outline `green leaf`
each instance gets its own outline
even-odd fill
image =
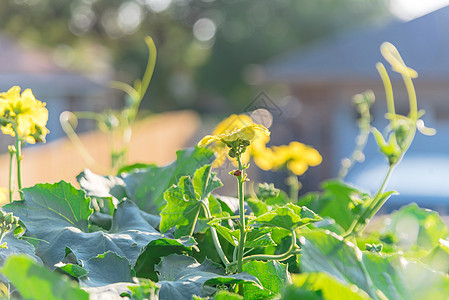
[[[196,171],[192,179],[187,176],[183,176],[177,185],[173,186],[164,193],[164,197],[167,203],[161,213],[161,221],[160,228],[162,232],[165,232],[174,226],[176,226],[175,236],[192,235],[198,217],[202,206],[206,202],[212,191],[222,185],[221,181],[216,177],[215,173],[211,173],[211,165],[206,165]]]
[[[257,199],[251,198],[246,201],[246,202],[251,209],[255,216],[259,216],[264,214],[268,212],[269,210],[269,209],[268,205],[264,202]]]
[[[263,287],[263,290],[253,286],[246,286],[244,290],[244,299],[266,299],[281,295],[282,288],[290,282],[290,276],[286,265],[273,260],[268,262],[258,261],[252,261],[244,264],[242,270],[258,278]]]
[[[434,248],[424,257],[420,260],[423,262],[432,268],[432,269],[446,273],[449,273],[449,242],[446,240],[440,239],[440,244]]]
[[[138,169],[131,173],[124,176],[124,181],[126,185],[126,193],[129,199],[133,200],[141,209],[149,213],[158,213],[165,203],[163,196],[164,192],[174,184],[178,183],[182,176],[191,175],[199,168],[214,161],[215,157],[212,151],[206,148],[195,148],[186,150],[178,151],[176,161],[164,167],[149,166],[147,169]]]
[[[349,283],[354,284],[367,292],[372,296],[375,294],[368,280],[365,275],[361,259],[362,252],[349,242],[345,242],[341,237],[331,232],[328,233],[320,231],[311,231],[309,232],[304,232],[299,239],[301,243],[301,270],[305,272],[325,272],[345,283]]]
[[[415,203],[403,207],[398,211],[394,212],[391,217],[391,221],[388,226],[385,227],[384,231],[393,234],[399,238],[398,244],[401,249],[406,250],[420,248],[427,250],[429,250],[439,245],[439,240],[448,238],[449,230],[445,223],[436,212],[426,209],[421,209]]]
[[[130,286],[129,289],[131,292],[131,299],[134,300],[159,300],[159,285],[156,283],[150,280],[146,279],[140,279],[139,281],[139,285],[135,286]]]
[[[344,241],[336,234],[316,231],[305,232],[300,239],[302,246],[301,269],[307,272],[324,272],[329,274],[344,283],[353,284],[367,292],[371,297],[376,298],[380,295],[387,299],[445,299],[449,291],[449,278],[444,274],[430,269],[421,263],[408,261],[398,254],[386,256],[382,256],[376,253],[362,252],[352,244]]]
[[[192,246],[196,244],[195,240],[191,237],[184,237],[182,240],[183,245],[180,245],[178,241],[169,239],[163,239],[155,240],[146,246],[145,250],[140,255],[137,261],[134,269],[137,277],[141,277],[148,278],[156,282],[158,278],[154,269],[155,265],[160,262],[161,257],[167,256],[171,254],[181,254],[185,252],[187,245]]]
[[[133,164],[121,167],[117,172],[117,174],[126,173],[130,173],[137,170],[138,169],[144,169],[150,167],[156,167],[156,165],[154,164],[138,163],[134,163],[136,164]]]
[[[88,218],[94,212],[89,207],[90,201],[86,196],[84,191],[78,190],[70,184],[62,180],[61,182],[53,184],[38,184],[32,187],[23,189],[23,195],[24,201],[16,201],[3,207],[5,211],[12,212],[19,217],[25,224],[29,233],[33,234],[45,227],[58,227],[73,226],[84,232],[88,232]]]
[[[263,226],[276,227],[280,227],[289,230],[295,228],[304,226],[313,222],[321,220],[321,218],[308,208],[304,207],[300,207],[290,203],[275,209],[258,217],[251,222],[255,223],[259,223]]]
[[[0,249],[0,267],[3,266],[7,258],[13,255],[26,254],[37,262],[42,263],[41,259],[35,255],[35,250],[33,246],[29,243],[23,240],[18,239],[14,236],[13,232],[9,232],[2,238],[2,243],[6,243],[7,248]],[[0,282],[6,282],[6,280],[0,273]]]
[[[200,265],[194,258],[187,256],[173,254],[169,256],[162,258],[160,263],[155,268],[159,273],[159,281],[158,283],[161,287],[159,295],[161,299],[166,299],[189,300],[195,295],[204,297],[212,295],[215,291],[214,285],[229,284],[236,284],[243,283],[247,284],[246,289],[250,285],[254,285],[259,286],[259,281],[253,276],[245,273],[225,275],[224,269],[219,265],[214,263],[207,259]]]
[[[317,273],[310,273],[296,274],[292,275],[292,280],[293,284],[287,287],[282,299],[287,300],[303,299],[298,296],[305,292],[318,292],[316,298],[317,299],[332,300],[365,300],[372,299],[362,290],[360,290],[356,285],[344,283],[326,273],[319,272]]]
[[[112,252],[108,251],[106,253],[99,255],[84,262],[84,267],[88,272],[87,277],[80,278],[80,283],[85,286],[98,287],[121,282],[132,282],[132,273],[131,268],[127,259],[123,258]]]
[[[20,255],[9,257],[1,271],[14,285],[24,299],[49,300],[64,300],[69,299],[74,300],[89,299],[89,294],[78,287],[75,282],[71,281],[65,276],[53,273],[41,265],[37,264],[34,260],[27,256]]]
[[[272,229],[270,228],[253,228],[252,230],[247,233],[245,245],[246,248],[255,248],[259,247],[276,246],[276,243],[273,241],[272,236]]]
[[[102,231],[88,232],[84,231],[87,227],[87,213],[81,214],[82,218],[78,222],[65,220],[72,215],[65,216],[58,211],[59,208],[64,212],[68,211],[65,206],[60,206],[52,202],[58,200],[62,203],[71,203],[74,211],[87,211],[82,205],[88,206],[88,200],[84,196],[84,192],[72,188],[68,189],[66,182],[52,185],[37,186],[36,191],[32,188],[26,189],[24,194],[25,200],[8,205],[7,209],[14,212],[26,226],[32,237],[42,240],[36,247],[36,252],[47,266],[54,270],[56,264],[62,261],[66,254],[66,247],[70,249],[78,260],[85,262],[90,259],[108,251],[114,252],[121,257],[127,258],[133,267],[138,257],[151,241],[170,238],[163,235],[155,229],[145,220],[137,206],[131,201],[124,201],[119,204],[114,214],[110,231],[106,232]],[[182,240],[174,240],[177,245],[187,248],[192,244],[184,245]],[[64,191],[66,195],[53,199],[51,195],[58,195]],[[44,209],[42,203],[48,203],[49,207]]]
[[[221,205],[222,209],[223,212],[228,213],[230,214],[228,215],[233,215],[237,213],[239,208],[239,202],[238,198],[225,196],[217,195],[213,195],[213,197],[219,201]]]
[[[348,185],[338,180],[331,180],[323,182],[322,185],[323,193],[309,193],[299,199],[299,204],[307,206],[322,217],[330,217],[345,230],[347,230],[355,219],[357,219],[363,204],[371,199],[369,195],[360,191],[354,187]]]
[[[243,297],[237,294],[226,291],[218,291],[218,292],[214,294],[213,300],[238,300],[243,299]]]
[[[62,271],[71,276],[77,278],[83,277],[87,276],[88,272],[87,270],[80,266],[75,264],[70,263],[64,264],[66,263],[59,263],[61,264],[57,264],[58,269],[62,270]]]
[[[411,295],[407,290],[402,273],[400,270],[401,264],[406,261],[400,262],[403,258],[397,255],[383,257],[373,253],[365,252],[363,255],[363,263],[366,268],[366,270],[373,285],[378,289],[389,299],[411,299]]]
[[[390,165],[396,163],[398,160],[401,154],[401,149],[398,144],[395,133],[390,133],[389,138],[387,143],[382,135],[376,128],[372,127],[372,132],[378,145],[380,152],[382,152],[387,158],[390,164]]]
[[[219,234],[231,244],[237,247],[239,238],[240,230],[231,230],[230,228],[220,225],[220,221],[212,220],[209,224],[214,227]]]
[[[418,262],[408,261],[399,255],[381,256],[371,253],[363,253],[363,262],[373,285],[383,293],[387,299],[411,299],[415,300],[424,299],[446,299],[449,292],[449,277],[445,274],[440,273],[430,269],[426,266]]]
[[[79,183],[81,188],[86,191],[87,195],[90,197],[95,197],[104,198],[113,197],[119,200],[126,198],[125,184],[123,180],[120,176],[103,176],[95,174],[88,169],[86,169],[76,177],[76,178]]]

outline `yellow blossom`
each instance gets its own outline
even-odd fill
[[[7,198],[7,194],[8,190],[6,188],[2,187],[0,187],[0,207],[1,207],[6,204],[10,202],[8,200]]]
[[[267,128],[262,125],[258,124],[248,124],[234,130],[228,130],[222,134],[214,135],[208,135],[203,138],[198,144],[199,147],[203,147],[208,145],[214,142],[220,142],[226,143],[235,141],[239,139],[249,141],[253,140],[256,135],[256,132],[259,131],[268,136],[270,134]]]
[[[17,86],[14,86],[4,93],[0,93],[0,113],[2,129],[3,133],[13,136],[17,133],[20,139],[32,144],[36,142],[45,141],[45,136],[50,131],[45,127],[48,120],[48,111],[45,107],[46,104],[36,99],[30,89],[27,89],[20,95],[21,88]]]
[[[290,143],[289,145],[275,146],[266,149],[261,148],[258,152],[254,154],[254,161],[262,170],[278,170],[286,168],[296,175],[301,175],[305,173],[309,166],[316,166],[320,164],[323,159],[317,150],[311,147],[295,141]]]
[[[229,117],[218,124],[214,130],[212,135],[205,136],[198,144],[199,147],[203,147],[208,145],[214,143],[211,148],[216,153],[217,157],[216,161],[214,163],[214,167],[217,167],[223,164],[226,159],[227,153],[226,144],[238,140],[243,140],[250,141],[251,143],[247,150],[242,155],[241,159],[243,163],[247,163],[250,158],[251,149],[255,144],[258,148],[262,144],[268,142],[270,133],[269,130],[262,125],[254,123],[250,117],[246,115],[236,115],[234,114]]]

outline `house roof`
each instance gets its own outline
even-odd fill
[[[82,95],[99,89],[103,85],[102,80],[95,80],[76,72],[60,67],[53,62],[49,54],[33,49],[25,49],[21,47],[16,43],[3,35],[0,35],[0,90],[5,90],[14,85],[18,85],[35,90],[46,89],[52,89],[52,94],[69,93],[72,95]]]
[[[278,57],[266,65],[267,78],[271,81],[307,82],[320,82],[377,79],[378,75],[375,66],[378,61],[384,61],[380,53],[379,47],[385,41],[389,41],[395,45],[408,65],[418,71],[420,77],[419,81],[430,80],[449,81],[449,6],[407,22],[395,20],[384,26],[372,26],[348,33],[338,34],[314,44]]]

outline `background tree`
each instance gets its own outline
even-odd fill
[[[159,55],[154,78],[143,106],[154,111],[188,107],[204,112],[219,110],[223,113],[241,109],[242,105],[254,97],[253,84],[257,84],[260,78],[260,65],[277,55],[319,39],[338,31],[349,29],[388,16],[386,0],[257,0],[230,0],[224,1],[202,0],[74,0],[69,2],[56,0],[0,0],[0,24],[4,34],[18,39],[27,45],[42,45],[48,47],[57,63],[83,71],[99,74],[116,69],[114,78],[129,82],[143,73],[147,54],[143,39],[145,35],[151,35],[157,44]]]

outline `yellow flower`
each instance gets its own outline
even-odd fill
[[[198,144],[199,147],[203,147],[208,145],[214,142],[220,142],[226,143],[235,141],[239,139],[249,141],[253,140],[256,135],[256,132],[259,131],[269,136],[270,132],[263,125],[257,124],[249,124],[231,131],[232,130],[228,130],[222,134],[216,135],[209,135],[204,137]]]
[[[7,196],[8,190],[6,188],[2,187],[0,187],[0,207],[1,207],[5,204],[9,203],[8,198],[7,200]]]
[[[218,167],[224,163],[228,152],[226,148],[226,144],[239,140],[245,140],[251,142],[247,150],[243,153],[241,158],[243,163],[247,163],[249,160],[253,145],[259,148],[262,143],[264,145],[268,142],[270,133],[269,130],[262,125],[254,123],[250,117],[246,115],[236,115],[234,114],[229,117],[218,124],[214,130],[212,135],[205,136],[198,144],[199,147],[203,147],[213,143],[212,150],[216,153],[217,158],[213,166]]]
[[[13,136],[17,133],[20,139],[32,144],[36,142],[44,142],[46,134],[50,131],[45,127],[48,120],[48,111],[45,107],[46,104],[36,99],[30,89],[27,89],[20,95],[21,88],[16,85],[4,93],[0,93],[0,115],[2,118],[2,128],[3,133]]]
[[[309,166],[316,166],[320,164],[323,159],[317,150],[311,147],[295,141],[290,143],[289,145],[275,146],[269,148],[261,149],[256,153],[254,155],[254,161],[262,170],[278,170],[286,168],[296,175],[301,175],[305,173]]]

